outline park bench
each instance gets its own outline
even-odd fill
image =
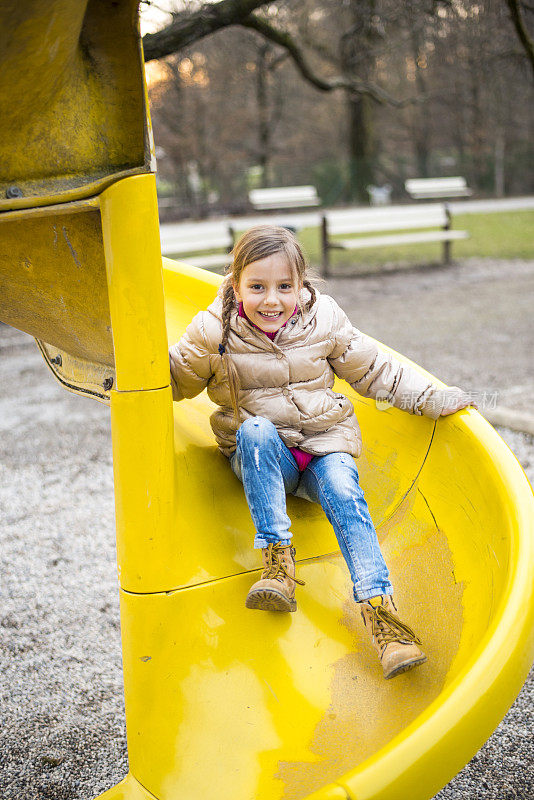
[[[465,178],[461,177],[446,177],[444,178],[433,178],[413,179],[405,180],[405,186],[406,192],[414,199],[436,199],[456,197],[466,197],[472,195],[472,190],[467,187]]]
[[[164,249],[164,255],[172,256],[191,265],[209,269],[227,265],[231,260],[229,253],[234,244],[234,230],[228,223],[222,222],[204,223],[198,226],[182,227],[165,238]],[[205,255],[191,255],[201,252]],[[222,252],[209,252],[217,250]]]
[[[315,187],[310,185],[289,187],[254,189],[249,192],[249,200],[254,209],[259,210],[270,210],[292,208],[300,208],[316,206],[320,204],[320,199],[317,194]]]
[[[451,230],[451,214],[444,204],[436,204],[401,206],[328,212],[322,216],[322,259],[324,275],[328,275],[330,264],[330,253],[331,249],[352,250],[364,248],[430,242],[443,242],[444,249],[443,254],[445,264],[450,262],[450,243],[454,240],[469,238],[467,231]],[[334,238],[345,234],[351,234],[350,238]],[[401,233],[391,233],[391,231],[410,231]],[[418,230],[422,229],[439,228],[439,230]]]

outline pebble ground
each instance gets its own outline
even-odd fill
[[[109,413],[106,407],[63,391],[49,374],[31,338],[0,324],[0,496],[2,571],[0,590],[0,796],[5,800],[90,800],[120,780],[127,771],[114,530],[113,485]],[[341,302],[355,325],[417,361],[446,382],[498,395],[498,403],[529,411],[533,385],[532,357],[534,338],[531,310],[534,282],[534,262],[499,262],[470,260],[454,266],[353,279],[335,278],[324,288]],[[470,763],[437,795],[435,800],[531,800],[534,796],[533,672],[501,725]],[[502,434],[534,484],[534,443],[531,437],[501,429]]]

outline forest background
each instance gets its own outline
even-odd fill
[[[462,175],[478,197],[534,193],[534,50],[532,44],[534,5],[530,0],[403,0],[280,0],[270,3],[241,0],[210,2],[161,0],[141,3],[150,104],[158,159],[158,190],[163,219],[246,212],[248,191],[256,187],[314,184],[324,206],[369,203],[368,185],[390,185],[394,203],[408,199],[403,185],[407,178]]]

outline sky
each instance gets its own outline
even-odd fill
[[[149,4],[144,2],[140,4],[140,19],[141,35],[148,33],[154,32],[162,27],[164,23],[168,23],[170,20],[169,14],[165,12],[170,8],[174,6],[173,0],[155,0]]]
[[[169,23],[171,19],[168,13],[168,9],[187,3],[189,0],[182,0],[181,4],[175,0],[150,0],[150,5],[146,2],[141,2],[140,6],[141,34],[154,32],[162,27],[165,23]],[[220,0],[210,0],[214,4],[220,2]]]

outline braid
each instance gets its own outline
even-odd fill
[[[227,351],[227,345],[229,337],[231,320],[231,316],[234,306],[234,289],[230,279],[223,288],[222,295],[222,320],[223,326],[221,342],[219,346],[219,350],[227,375],[229,387],[231,403],[235,418],[238,423],[239,420],[239,400],[240,388],[239,377],[236,368]]]
[[[222,311],[223,335],[221,344],[225,349],[227,344],[230,330],[231,313],[234,305],[234,290],[231,281],[228,281],[222,292]]]
[[[314,287],[308,279],[303,280],[303,286],[308,289],[311,295],[310,299],[306,305],[306,310],[310,310],[316,301],[316,293]]]

